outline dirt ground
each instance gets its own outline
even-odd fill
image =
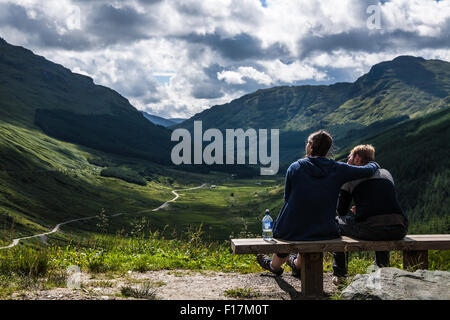
[[[301,284],[300,279],[293,277],[290,272],[286,272],[279,278],[267,272],[245,274],[216,272],[212,271],[196,272],[185,270],[163,270],[161,271],[150,271],[142,273],[129,271],[125,276],[115,276],[98,274],[94,275],[80,274],[80,285],[75,288],[56,288],[48,290],[29,291],[14,293],[12,298],[22,300],[100,300],[137,299],[131,295],[123,294],[123,287],[135,289],[139,292],[152,292],[151,296],[138,297],[144,299],[173,300],[224,300],[247,299],[278,300],[291,300],[304,299],[301,295]],[[325,296],[321,299],[328,299],[336,292],[337,288],[332,282],[330,273],[325,273],[324,278],[324,286]],[[141,291],[147,287],[147,291]]]
[[[133,299],[139,298],[165,300],[222,300],[251,299],[274,300],[291,300],[304,299],[301,295],[301,280],[294,277],[289,272],[285,272],[281,277],[277,277],[267,272],[245,274],[216,272],[212,271],[196,272],[185,270],[163,270],[161,271],[151,271],[142,273],[129,271],[123,276],[81,274],[76,288],[57,288],[46,290],[21,292],[13,294],[12,299],[29,300],[100,300]],[[336,292],[337,288],[332,282],[332,273],[324,273],[324,288],[325,296],[320,299],[328,299]],[[152,292],[152,296],[135,296],[124,293],[124,288],[135,289],[139,292]]]

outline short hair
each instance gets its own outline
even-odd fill
[[[333,139],[332,137],[327,131],[323,130],[319,130],[319,131],[312,133],[308,138],[308,142],[311,142],[311,156],[316,156],[323,157],[327,156],[328,153],[333,143]]]
[[[351,150],[350,154],[354,156],[357,155],[360,157],[363,165],[375,160],[375,149],[372,145],[368,144],[364,145],[359,145],[355,147]]]

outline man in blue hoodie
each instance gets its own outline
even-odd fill
[[[348,181],[370,177],[380,168],[374,161],[364,166],[355,166],[332,160],[326,157],[331,148],[333,140],[330,134],[322,129],[309,136],[306,147],[306,157],[291,164],[286,173],[285,185],[284,204],[275,222],[273,230],[274,238],[296,241],[315,240],[326,240],[340,237],[340,231],[335,219],[336,213],[336,205],[341,186]],[[300,255],[293,256],[288,259],[289,253],[284,254],[274,254],[271,260],[263,255],[258,255],[257,260],[261,267],[272,272],[277,275],[281,275],[283,271],[282,265],[286,262],[291,267],[294,275],[298,275],[300,266]]]

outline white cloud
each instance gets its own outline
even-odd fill
[[[289,83],[297,81],[309,80],[322,81],[326,80],[326,73],[319,71],[315,68],[303,63],[296,61],[290,64],[286,64],[277,59],[277,60],[265,62],[260,62],[267,70],[267,71],[274,80],[282,82]]]
[[[0,0],[0,36],[15,45],[22,45],[47,58],[80,73],[92,76],[96,83],[113,88],[126,97],[138,108],[165,116],[188,117],[213,105],[225,103],[255,89],[300,81],[307,83],[338,81],[354,81],[374,64],[406,54],[449,60],[450,52],[448,40],[450,21],[450,1],[394,0],[381,3],[381,30],[368,30],[366,26],[367,15],[366,9],[369,4],[375,4],[376,0],[266,0],[267,7],[262,7],[259,0],[172,0],[150,1],[131,0],[123,1],[47,0]],[[88,28],[93,17],[104,19],[106,35],[102,35],[99,28]],[[127,27],[120,26],[130,22],[138,20],[140,24]],[[14,12],[7,11],[7,4],[15,5]],[[158,81],[156,77],[167,77],[166,81]],[[188,42],[193,36],[197,41]]]
[[[261,72],[252,67],[240,67],[235,71],[223,71],[217,74],[217,78],[226,82],[230,84],[242,84],[246,83],[245,78],[256,81],[258,83],[265,85],[271,85],[273,82],[269,76],[263,72]]]

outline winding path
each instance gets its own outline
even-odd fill
[[[172,192],[175,196],[176,197],[164,203],[160,206],[159,207],[152,210],[153,211],[159,211],[159,210],[168,206],[170,202],[174,202],[175,201],[179,198],[179,194],[174,190],[172,190]],[[205,184],[201,184],[203,185],[191,188],[185,189],[180,189],[176,191],[185,191],[198,189],[202,188],[207,185]]]
[[[73,222],[98,218],[98,214],[94,216],[86,217],[74,219],[57,224],[52,230],[48,232],[20,238],[13,239],[12,243],[8,246],[0,247],[0,250],[5,249],[11,248],[19,244],[20,241],[23,240],[46,236],[58,232],[61,226],[68,224]],[[185,191],[199,189],[205,187],[206,183],[201,185],[193,188],[173,190],[171,192],[176,196],[172,199],[167,201],[157,208],[156,208],[151,211],[157,211],[168,206],[170,202],[174,202],[179,198],[179,194],[175,191]],[[114,217],[125,214],[127,213],[118,213],[116,214],[110,215],[107,217]]]

